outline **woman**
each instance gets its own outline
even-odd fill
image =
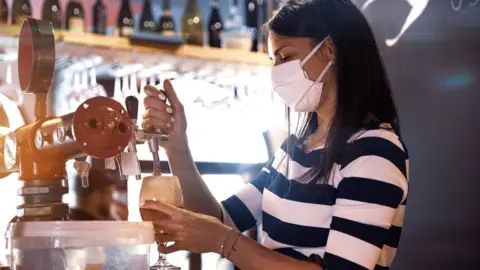
[[[161,252],[169,253],[179,250],[187,250],[198,253],[216,252],[227,258],[241,269],[388,269],[395,255],[403,223],[403,218],[408,190],[408,158],[406,149],[400,140],[399,123],[388,79],[372,32],[363,15],[349,0],[289,0],[267,24],[269,53],[274,62],[272,77],[274,90],[293,111],[307,114],[303,128],[287,139],[275,156],[255,179],[236,195],[218,205],[202,180],[194,164],[187,144],[185,113],[169,81],[164,84],[164,92],[149,86],[145,90],[159,97],[146,99],[143,127],[159,127],[172,136],[167,149],[173,171],[180,179],[185,199],[185,207],[193,212],[154,202],[147,203],[143,207],[169,214],[170,220],[153,220],[158,229],[169,233],[158,236],[158,240],[176,242],[172,246],[159,248]],[[263,235],[260,245],[240,233],[262,223]],[[168,98],[171,106],[163,103]]]

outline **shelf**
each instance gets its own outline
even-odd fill
[[[132,43],[129,38],[113,36],[105,36],[88,33],[74,33],[63,31],[55,31],[56,40],[72,44],[111,49],[116,50],[124,50],[144,53],[161,54],[168,54],[181,57],[191,58],[209,61],[218,61],[252,65],[271,66],[271,61],[266,54],[233,49],[203,47],[190,45],[175,45],[152,43],[147,42],[137,43]],[[18,36],[20,31],[20,26],[4,25],[0,25],[0,35],[7,36]]]

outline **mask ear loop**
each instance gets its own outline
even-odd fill
[[[311,59],[314,54],[316,53],[329,37],[328,35],[325,39],[315,46],[312,50],[301,62],[301,66],[303,67],[306,62]]]

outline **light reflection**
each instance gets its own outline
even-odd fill
[[[457,88],[464,87],[471,83],[473,80],[473,79],[470,75],[466,74],[458,74],[449,78],[445,81],[445,86],[449,87],[450,88]]]
[[[406,32],[424,12],[430,0],[405,0],[411,7],[410,12],[406,18],[400,31],[394,38],[386,39],[387,46],[392,47],[396,45],[401,38]],[[361,10],[363,12],[372,4],[378,0],[368,0],[362,5]]]

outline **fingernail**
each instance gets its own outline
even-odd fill
[[[157,96],[163,101],[167,100],[166,99],[166,96],[162,93],[161,93]]]
[[[169,127],[170,129],[171,125],[170,123],[169,123],[167,123],[167,127]]]
[[[173,117],[171,117],[171,122],[174,123],[176,122],[176,119]]]
[[[172,113],[173,111],[174,110],[170,107],[167,107],[166,111],[169,113]]]

